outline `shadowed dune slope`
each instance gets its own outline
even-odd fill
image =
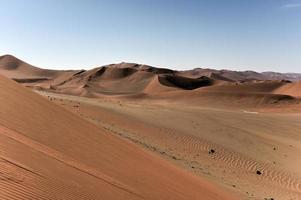
[[[213,80],[207,77],[202,77],[194,79],[175,75],[162,75],[157,78],[159,78],[159,82],[163,85],[171,87],[176,87],[178,88],[190,90],[195,89],[200,87],[209,86],[213,84]]]
[[[188,173],[177,168],[158,157],[141,149],[135,145],[112,135],[54,104],[12,81],[0,76],[0,188],[0,199],[106,199],[210,199],[234,199],[208,183],[195,177]]]
[[[144,90],[143,92],[147,94],[153,95],[151,94],[163,93],[177,90],[180,88],[167,86],[165,85],[160,83],[159,79],[159,75],[155,75]]]

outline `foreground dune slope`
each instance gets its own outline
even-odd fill
[[[0,199],[235,199],[206,182],[178,168],[156,156],[143,150],[131,143],[112,135],[56,105],[12,81],[0,76],[0,83],[1,87],[0,94]]]

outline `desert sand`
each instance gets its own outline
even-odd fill
[[[1,168],[0,195],[1,199],[200,199],[232,199],[232,197],[203,180],[195,177],[190,173],[176,167],[153,154],[141,149],[137,145],[117,137],[85,120],[71,113],[18,84],[1,76],[0,78],[1,90],[0,104],[1,108],[0,119],[0,144]]]
[[[200,69],[182,72],[131,63],[122,63],[99,67],[89,70],[71,70],[67,71],[47,70],[30,65],[12,56],[2,56],[0,60],[0,74],[7,77],[0,77],[1,90],[0,101],[0,156],[1,160],[0,179],[0,199],[240,199],[267,199],[296,200],[301,199],[301,124],[300,83],[287,74],[223,71]]]
[[[301,114],[294,112],[279,113],[279,110],[265,110],[245,107],[244,109],[227,109],[223,107],[209,106],[193,106],[181,103],[175,104],[166,103],[166,100],[144,102],[114,99],[107,99],[103,100],[40,92],[43,96],[83,118],[112,133],[135,143],[147,150],[154,152],[178,166],[210,181],[241,197],[241,199],[262,199],[266,198],[283,199],[300,199],[301,195],[301,173],[300,168],[301,162],[300,155],[301,151],[300,146],[301,137],[299,131],[301,127]]]

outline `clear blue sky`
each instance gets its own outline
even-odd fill
[[[90,68],[104,64],[117,63],[122,61],[143,63],[166,68],[185,69],[198,67],[223,68],[239,70],[248,70],[265,71],[270,70],[284,72],[301,72],[301,0],[97,0],[0,0],[0,17],[1,21],[0,40],[0,54],[12,54],[36,66],[61,69],[78,68]]]

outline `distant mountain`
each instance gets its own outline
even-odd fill
[[[263,80],[281,80],[296,81],[300,81],[301,79],[301,73],[288,73],[268,72],[261,72],[263,73],[252,71],[240,71],[224,70],[206,69],[200,68],[196,68],[196,69],[184,71],[181,71],[182,74],[186,76],[195,77],[202,76],[215,77],[219,77],[229,81],[242,81]]]
[[[267,77],[272,80],[285,80],[296,81],[300,81],[301,79],[301,73],[285,73],[269,72],[264,72],[261,74],[263,74]]]

